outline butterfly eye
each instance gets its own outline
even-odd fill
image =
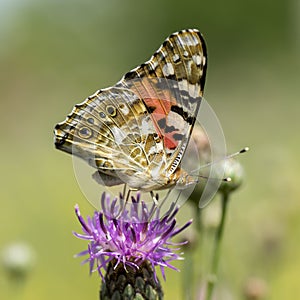
[[[78,133],[80,137],[86,139],[91,137],[92,135],[92,130],[86,127],[82,127],[82,128],[78,130]]]
[[[107,106],[106,109],[107,113],[112,117],[116,116],[116,108],[112,106]]]

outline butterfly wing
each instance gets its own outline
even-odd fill
[[[115,87],[110,88],[98,91],[87,99],[82,103],[75,106],[72,112],[64,122],[58,124],[55,129],[56,141],[56,147],[62,150],[77,156],[89,162],[89,164],[107,175],[116,176],[121,174],[132,175],[145,169],[147,165],[147,160],[145,153],[150,144],[156,144],[153,134],[156,130],[143,126],[147,119],[147,112],[144,103],[131,91],[125,88]],[[149,119],[147,123],[151,124]]]
[[[165,176],[169,176],[175,171],[179,164],[189,140],[199,109],[204,89],[207,64],[207,55],[205,43],[201,33],[197,30],[184,30],[171,35],[154,54],[149,61],[127,73],[116,86],[127,86],[137,94],[143,100],[158,133],[163,142],[165,154],[168,160]]]
[[[62,150],[85,159],[91,165],[107,176],[99,176],[111,185],[127,182],[131,187],[142,189],[146,186],[160,188],[164,186],[164,182],[161,177],[166,178],[175,171],[180,162],[191,133],[200,104],[204,86],[206,66],[206,53],[204,41],[200,33],[196,30],[186,30],[171,35],[151,58],[149,61],[126,74],[115,86],[98,91],[80,104],[76,105],[66,120],[55,127],[56,147]]]

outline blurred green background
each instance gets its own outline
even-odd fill
[[[221,121],[230,153],[248,145],[252,151],[240,158],[247,175],[244,185],[233,197],[228,216],[220,268],[221,284],[227,288],[222,299],[243,299],[243,287],[251,277],[261,278],[268,288],[267,299],[298,299],[300,294],[300,205],[299,164],[300,62],[300,0],[206,1],[126,1],[116,0],[60,1],[0,0],[0,25],[1,157],[1,211],[0,248],[17,241],[27,242],[36,252],[37,264],[19,290],[0,267],[0,299],[97,299],[100,280],[97,275],[88,276],[88,266],[80,266],[80,259],[74,259],[72,255],[84,249],[86,245],[72,236],[72,231],[80,229],[73,212],[74,203],[79,203],[83,214],[90,214],[94,210],[85,199],[78,186],[73,172],[71,156],[55,150],[53,144],[53,128],[56,123],[62,121],[73,106],[98,89],[112,85],[127,71],[149,58],[167,36],[175,31],[186,28],[197,28],[204,34],[208,47],[209,63],[205,95]],[[180,273],[170,271],[164,286],[166,299],[184,299],[181,295]],[[183,222],[193,215],[181,213]],[[186,204],[185,212],[190,210]]]

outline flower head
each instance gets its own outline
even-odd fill
[[[175,270],[178,270],[170,264],[171,261],[181,259],[180,255],[175,252],[180,249],[171,247],[185,244],[185,242],[179,243],[172,242],[171,239],[191,224],[191,220],[180,228],[176,225],[175,215],[178,213],[178,208],[171,207],[167,213],[160,217],[158,208],[154,205],[149,209],[145,202],[140,200],[140,194],[135,198],[132,197],[132,202],[127,206],[123,207],[121,204],[124,200],[122,196],[111,201],[109,196],[103,193],[101,201],[102,211],[95,211],[94,217],[88,217],[86,222],[81,215],[78,206],[74,208],[79,221],[82,226],[83,234],[74,233],[76,237],[90,241],[88,249],[80,253],[79,256],[86,255],[90,255],[84,262],[90,262],[90,272],[97,270],[102,278],[104,279],[102,271],[107,270],[107,266],[113,259],[115,262],[115,269],[120,263],[126,268],[127,266],[138,270],[142,263],[146,261],[151,264],[154,271],[156,266],[160,267],[163,277],[165,278],[164,268],[168,267]],[[157,280],[155,271],[154,275]]]

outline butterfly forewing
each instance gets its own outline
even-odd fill
[[[149,111],[158,133],[163,140],[165,152],[168,158],[168,165],[166,169],[169,175],[175,170],[180,162],[191,133],[199,108],[204,88],[207,64],[207,57],[205,43],[199,31],[195,30],[186,30],[172,34],[155,53],[150,60],[125,75],[122,81],[126,83],[140,95]]]

